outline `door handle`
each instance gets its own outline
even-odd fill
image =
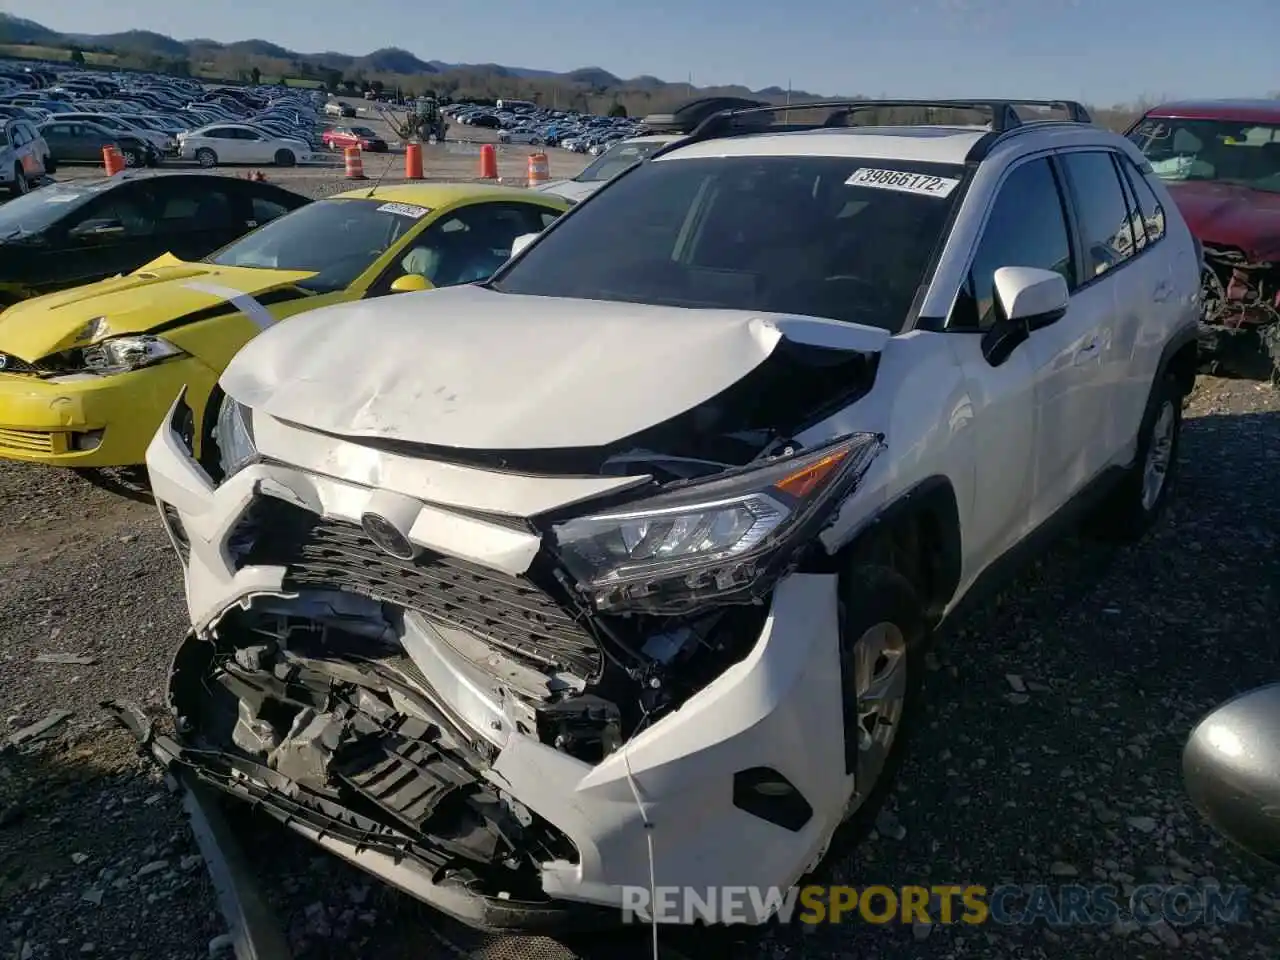
[[[1173,285],[1168,281],[1162,281],[1157,286],[1153,294],[1153,300],[1158,303],[1163,303],[1168,301],[1171,297],[1173,293]]]

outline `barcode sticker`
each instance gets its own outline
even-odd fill
[[[412,204],[393,202],[389,202],[381,205],[377,208],[377,212],[387,212],[409,217],[418,220],[430,212],[428,208]]]
[[[959,179],[874,168],[859,168],[845,181],[846,185],[891,190],[907,193],[945,198],[959,185]]]

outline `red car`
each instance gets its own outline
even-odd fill
[[[1200,346],[1205,367],[1212,371],[1262,378],[1280,374],[1280,101],[1259,99],[1172,102],[1150,109],[1126,134],[1139,147],[1168,188],[1204,252],[1205,325]]]
[[[360,126],[336,126],[322,133],[322,142],[331,150],[343,149],[352,146],[356,146],[367,152],[385,152],[389,149],[387,141],[378,135],[368,127]]]

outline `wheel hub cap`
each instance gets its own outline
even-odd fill
[[[896,739],[903,715],[907,685],[907,646],[904,636],[895,624],[884,622],[869,628],[857,641],[850,653],[857,701],[857,728],[848,734],[858,736],[858,751],[853,795],[848,812],[852,813],[862,805],[878,783]]]

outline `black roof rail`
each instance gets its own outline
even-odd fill
[[[689,134],[699,127],[707,118],[718,113],[768,107],[764,101],[729,96],[711,96],[689,100],[669,112],[648,114],[640,121],[642,126],[653,133],[670,133]]]
[[[830,110],[825,119],[818,123],[787,124],[774,130],[805,130],[847,126],[847,119],[858,112],[879,109],[909,108],[934,110],[970,110],[990,113],[990,131],[997,134],[1040,121],[1023,119],[1015,109],[1020,106],[1064,111],[1073,123],[1092,123],[1092,119],[1086,108],[1079,102],[1068,100],[918,99],[869,100],[854,99],[801,102],[784,105],[773,104],[720,110],[706,117],[690,134],[689,142],[751,132],[768,131],[776,114],[805,110]]]

